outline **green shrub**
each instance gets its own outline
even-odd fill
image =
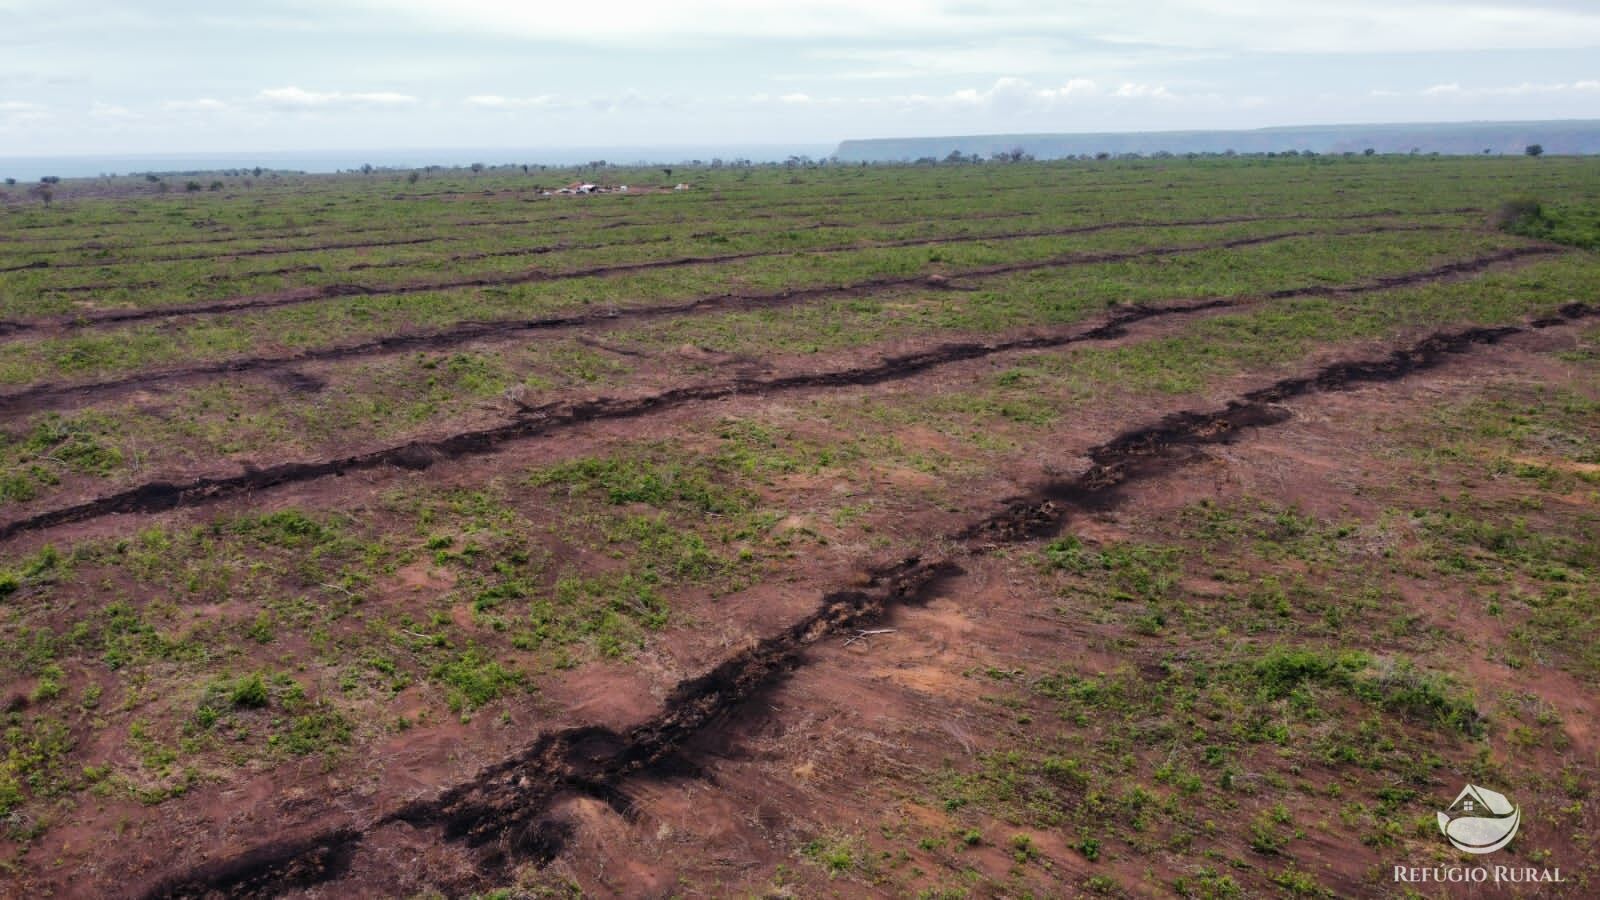
[[[260,674],[254,674],[235,680],[228,693],[228,700],[234,707],[249,708],[259,708],[267,705],[269,699],[266,685]]]

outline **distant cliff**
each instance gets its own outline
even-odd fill
[[[1600,120],[1563,120],[1559,121],[1343,125],[1267,128],[1254,130],[971,135],[965,136],[846,140],[835,151],[840,160],[877,162],[946,157],[953,151],[984,156],[1020,149],[1042,159],[1101,153],[1221,153],[1231,150],[1241,153],[1279,152],[1290,150],[1324,153],[1361,152],[1370,148],[1382,153],[1433,152],[1445,154],[1521,154],[1529,144],[1539,144],[1549,154],[1600,154]]]

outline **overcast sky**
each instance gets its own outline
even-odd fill
[[[1600,117],[1600,0],[1540,0],[1465,2],[1398,0],[964,0],[796,0],[779,3],[720,0],[547,3],[530,0],[301,0],[274,3],[174,0],[0,0],[0,156],[78,153],[782,143],[828,144],[843,138],[976,133],[1224,128],[1295,124]]]

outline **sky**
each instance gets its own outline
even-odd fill
[[[562,4],[526,0],[300,0],[270,3],[175,0],[0,0],[0,156],[410,148],[831,144],[841,139],[1011,132],[1135,131],[1334,123],[1600,118],[1600,0],[1421,1],[1411,0],[810,0],[640,0]]]

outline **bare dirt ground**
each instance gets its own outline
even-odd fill
[[[1129,894],[1164,895],[1192,864],[1159,855],[1091,861],[1058,830],[1013,825],[999,817],[958,816],[929,802],[930,775],[1004,748],[1033,715],[1048,729],[1048,706],[1003,701],[1011,674],[1060,667],[1086,678],[1117,671],[1159,684],[1174,647],[1128,648],[1125,627],[1066,611],[1031,557],[1040,542],[1066,534],[1100,545],[1171,527],[1185,506],[1263,496],[1364,519],[1403,497],[1405,474],[1374,452],[1374,428],[1428,406],[1467,400],[1490,384],[1593,384],[1584,368],[1552,362],[1566,324],[1520,334],[1478,333],[1408,347],[1406,356],[1324,366],[1315,376],[1245,393],[1240,405],[1168,417],[1163,427],[1097,443],[1088,425],[1053,436],[1055,446],[1081,447],[1083,475],[1053,486],[1026,463],[987,489],[1033,487],[1024,501],[974,503],[992,514],[973,522],[967,510],[922,521],[890,557],[867,561],[857,573],[805,568],[794,589],[731,597],[717,607],[724,626],[660,653],[670,666],[583,673],[543,699],[558,716],[538,723],[542,738],[488,770],[468,774],[462,759],[518,743],[514,734],[434,733],[420,746],[399,739],[383,749],[383,784],[369,782],[342,812],[300,799],[347,787],[306,772],[291,780],[185,798],[199,819],[179,813],[140,835],[140,848],[186,843],[215,855],[215,861],[150,884],[152,894],[279,892],[303,881],[306,896],[482,891],[515,874],[547,886],[568,882],[598,895],[671,896],[688,883],[705,895],[915,893],[955,882],[1002,895],[1075,893],[1096,877],[1114,877]],[[1371,891],[1380,862],[1324,820],[1294,844],[1293,864],[1339,895]],[[1582,725],[1595,702],[1586,692],[1566,693],[1559,674],[1530,677],[1503,666],[1474,667],[1480,693],[1527,690],[1552,699],[1570,743],[1545,763],[1594,758],[1593,735]],[[1470,640],[1481,622],[1455,614],[1465,601],[1434,590],[1418,598],[1417,613],[1452,640]],[[834,872],[796,850],[834,835],[854,862]],[[1531,821],[1528,834],[1583,868],[1588,853]],[[1249,860],[1252,854],[1237,835],[1217,835],[1214,848]],[[835,585],[820,611],[809,610],[818,583]],[[674,674],[709,670],[660,697]],[[1317,805],[1309,795],[1291,813],[1315,819]],[[272,823],[302,823],[261,844]],[[461,784],[439,796],[421,789],[442,780]],[[788,619],[800,623],[774,636],[763,624]],[[1434,751],[1467,765],[1458,748],[1438,743]],[[274,803],[239,804],[240,792]],[[426,588],[429,574],[407,576]]]
[[[2,475],[0,586],[6,666],[0,890],[20,896],[233,897],[657,897],[1452,896],[1451,890],[1396,882],[1395,866],[1476,866],[1442,840],[1435,817],[1468,782],[1507,793],[1526,814],[1515,844],[1493,861],[1562,874],[1560,883],[1497,887],[1512,897],[1593,895],[1600,618],[1600,389],[1592,253],[1438,220],[1475,206],[1183,216],[791,247],[830,203],[936,224],[895,202],[979,202],[935,181],[901,195],[847,187],[823,198],[769,200],[729,174],[725,192],[515,219],[492,206],[529,199],[526,187],[416,191],[468,223],[690,228],[727,203],[752,220],[798,211],[794,230],[754,249],[680,254],[681,234],[592,242],[536,235],[510,248],[462,249],[450,239],[280,225],[246,232],[305,244],[172,252],[162,265],[253,256],[417,246],[446,271],[440,278],[323,285],[3,319],[1,352],[23,346],[46,372],[0,388]],[[514,319],[432,318],[305,343],[232,343],[230,317],[246,309],[311,316],[351,298],[573,282],[747,261],[791,263],[848,276],[773,290],[732,278],[664,301],[589,304]],[[1071,249],[1069,236],[1282,218],[1329,224],[1119,249]],[[147,329],[217,328],[217,355],[111,357]],[[1039,236],[1063,238],[1064,253],[955,266],[942,253]],[[1367,255],[1374,268],[1247,254],[1305,237]],[[18,265],[8,278],[100,265],[111,286],[123,261],[72,261],[93,231],[79,227],[59,266]],[[551,268],[461,276],[453,264],[548,251]],[[560,265],[561,253],[660,243],[661,257]],[[1129,196],[1176,182],[1123,176],[1071,190]],[[1004,291],[1059,305],[1054,319],[1015,318]],[[1051,295],[1048,280],[1098,266],[1080,298]],[[827,334],[826,301],[847,329],[909,320],[857,340]],[[840,262],[859,248],[917,248],[918,257]],[[1157,276],[1176,286],[1163,300],[1118,300]],[[300,406],[329,410],[317,435],[293,432]],[[98,250],[163,246],[111,232]],[[414,268],[381,254],[346,269]],[[273,276],[328,272],[287,258]],[[77,364],[77,351],[113,360],[104,371]],[[1029,193],[1009,182],[981,202]]]

